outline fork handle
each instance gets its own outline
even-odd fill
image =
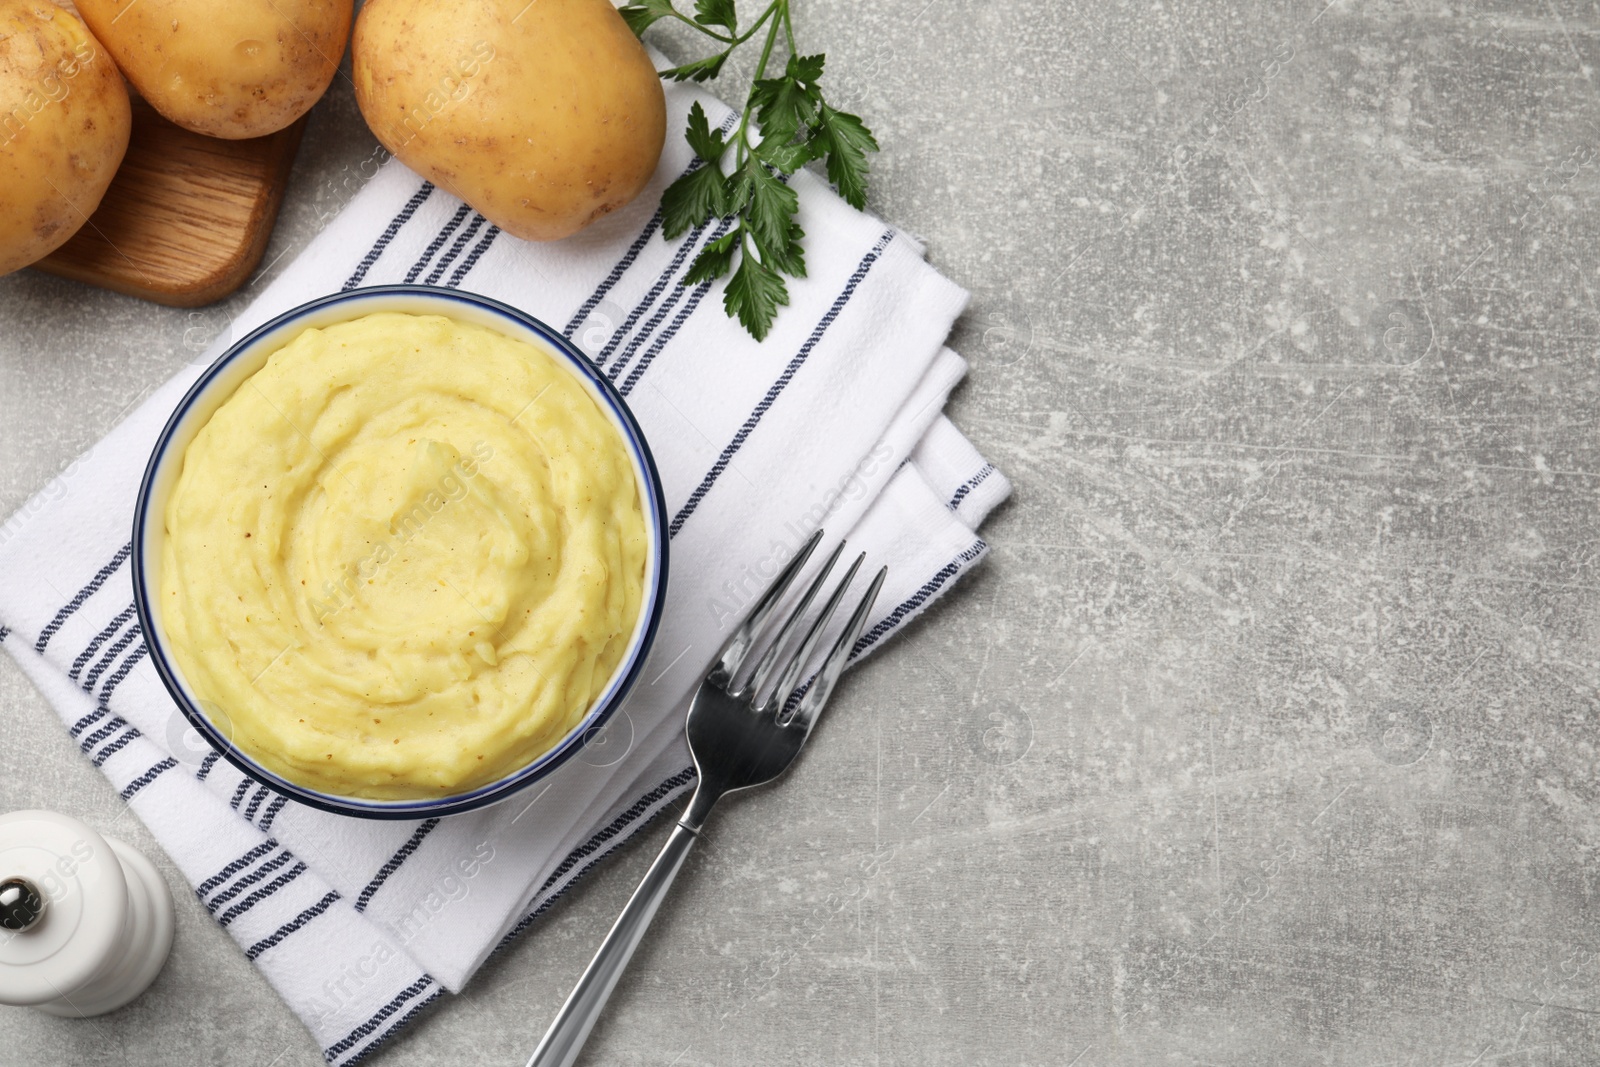
[[[652,864],[528,1062],[527,1067],[569,1067],[577,1057],[616,984],[665,897],[698,835],[680,823]]]

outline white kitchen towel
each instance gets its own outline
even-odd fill
[[[856,656],[865,655],[939,596],[986,551],[974,529],[1010,487],[941,413],[966,364],[942,344],[967,295],[927,266],[914,239],[846,205],[814,174],[795,174],[810,269],[764,343],[756,344],[721,309],[722,284],[679,285],[696,251],[724,231],[718,222],[667,242],[656,209],[662,188],[693,164],[681,137],[671,136],[652,186],[633,204],[566,241],[541,246],[512,239],[460,201],[391,160],[212,347],[0,527],[0,640],[61,714],[74,740],[146,822],[209,908],[312,1031],[331,1064],[355,1063],[447,991],[459,990],[487,956],[530,923],[578,877],[693,786],[682,722],[688,699],[724,638],[777,569],[818,526],[870,557],[857,589],[880,563],[890,572]],[[459,287],[507,301],[562,329],[617,383],[644,428],[662,475],[671,521],[669,593],[660,632],[640,683],[611,723],[557,773],[493,808],[441,820],[401,823],[345,819],[293,803],[244,777],[190,731],[150,666],[132,605],[129,534],[136,488],[155,438],[180,397],[227,342],[300,302],[331,291],[401,281]],[[734,114],[697,88],[668,86],[670,129],[680,130],[693,100],[728,127]]]

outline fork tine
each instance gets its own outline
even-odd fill
[[[798,726],[808,736],[839,678],[851,652],[863,629],[869,612],[886,577],[888,567],[883,567],[878,572],[816,676],[812,685],[803,696],[790,721],[791,725]]]
[[[804,566],[824,534],[820,527],[807,541],[766,590],[749,616],[724,645],[707,681],[727,690],[745,661],[759,632],[795,577]]]
[[[767,690],[768,683],[777,669],[779,655],[803,620],[811,605],[841,554],[844,546],[842,541],[824,563],[799,602],[788,615],[779,632],[758,661],[750,681],[737,692],[729,695],[751,695],[753,699],[759,700],[760,694]]]
[[[789,660],[769,698],[769,705],[775,706],[781,718],[783,707],[792,693],[806,664],[820,643],[826,627],[833,617],[842,599],[866,557],[862,552],[854,561],[809,629],[801,646]],[[763,690],[757,688],[757,696]]]

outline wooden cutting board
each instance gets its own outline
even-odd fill
[[[266,248],[306,119],[263,138],[229,141],[191,133],[163,119],[144,101],[134,98],[131,140],[122,164],[98,209],[67,243],[34,265],[35,269],[171,306],[194,307],[218,300],[240,287],[259,263]]]

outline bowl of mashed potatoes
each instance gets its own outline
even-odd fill
[[[455,813],[494,803],[550,773],[597,735],[638,677],[655,633],[666,589],[668,539],[660,480],[643,434],[612,383],[556,330],[509,306],[473,294],[418,286],[389,286],[332,294],[276,318],[230,347],[183,398],[158,440],[135,509],[133,573],[137,611],[155,667],[184,715],[217,751],[249,776],[302,803],[356,817],[409,819]]]

